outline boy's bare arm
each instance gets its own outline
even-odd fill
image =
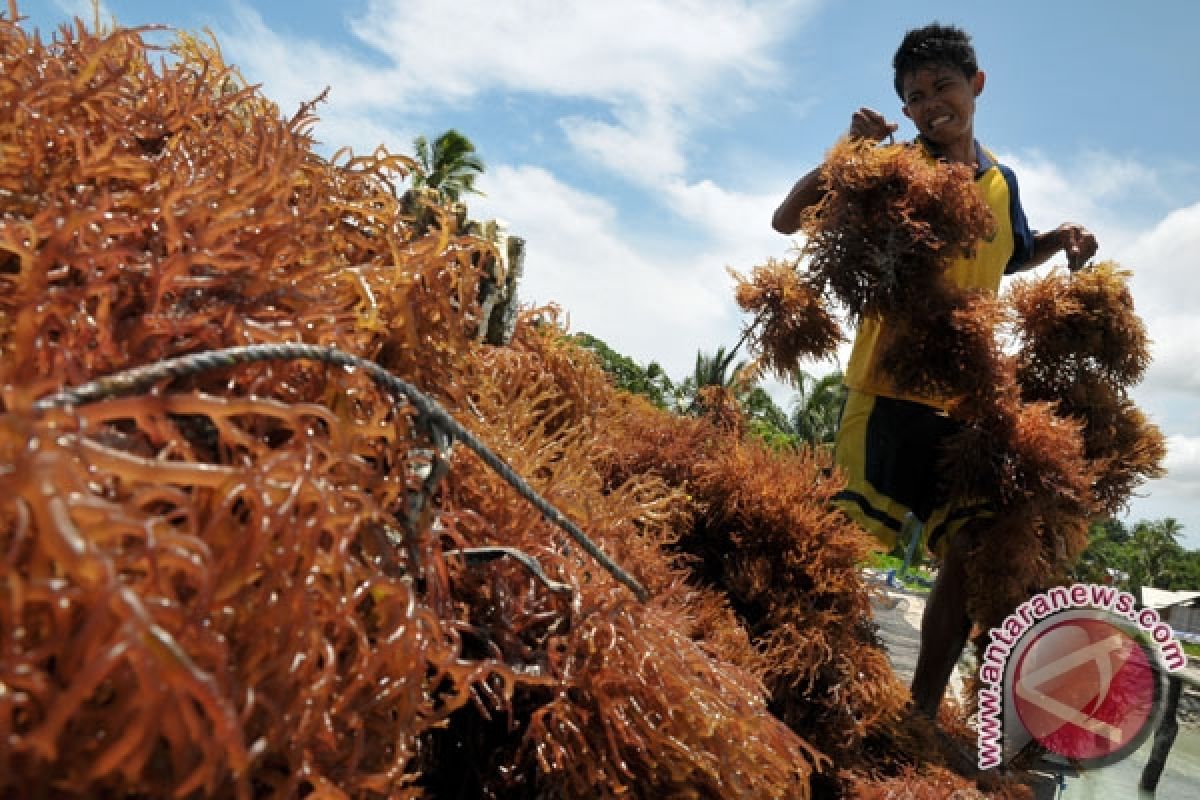
[[[820,181],[821,167],[812,170],[799,179],[774,213],[771,226],[780,233],[793,234],[800,228],[803,212],[820,201],[824,194]]]
[[[819,167],[806,174],[797,181],[773,215],[772,224],[773,228],[780,233],[789,234],[796,232],[800,228],[804,211],[820,202],[824,194],[820,181],[821,168]],[[899,128],[897,124],[888,122],[883,115],[871,109],[864,107],[853,113],[848,135],[852,138],[863,138],[875,142],[880,141],[895,132]]]

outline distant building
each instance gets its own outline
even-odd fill
[[[1142,606],[1157,610],[1164,621],[1168,623],[1179,638],[1186,641],[1200,642],[1200,591],[1173,591],[1142,587]]]

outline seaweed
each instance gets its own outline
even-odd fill
[[[878,146],[861,139],[841,139],[827,155],[822,175],[823,201],[807,211],[801,227],[806,239],[802,249],[815,285],[828,290],[846,311],[852,323],[867,317],[911,315],[920,320],[921,310],[937,305],[937,290],[949,260],[972,253],[977,242],[995,228],[990,209],[974,189],[969,166],[931,161],[917,145]]]

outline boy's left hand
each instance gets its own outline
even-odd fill
[[[1098,245],[1096,238],[1092,233],[1082,226],[1074,223],[1063,223],[1056,231],[1059,241],[1060,248],[1066,255],[1068,268],[1073,272],[1078,270],[1087,264],[1097,251]]]

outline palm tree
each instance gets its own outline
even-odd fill
[[[794,433],[790,418],[774,401],[766,390],[760,386],[753,386],[743,398],[739,398],[748,419],[763,422],[767,427],[776,431],[785,436],[789,436]]]
[[[736,355],[736,350],[726,352],[725,346],[719,346],[716,352],[711,356],[698,350],[693,375],[694,382],[697,387],[717,385],[727,387],[732,387],[739,374],[745,367],[745,361],[738,362],[731,375],[729,369]]]
[[[814,446],[831,444],[835,437],[846,392],[843,383],[842,371],[835,371],[818,378],[797,368],[792,375],[792,381],[799,391],[792,406],[791,427],[800,439]]]
[[[485,170],[484,162],[475,154],[475,146],[469,139],[454,129],[449,129],[435,139],[431,145],[425,136],[419,135],[414,140],[414,148],[419,169],[414,176],[414,186],[436,189],[445,200],[453,202],[458,201],[463,193],[484,194],[474,187],[475,178]]]
[[[1129,551],[1131,555],[1130,582],[1136,590],[1146,586],[1158,588],[1169,588],[1182,568],[1185,552],[1179,541],[1183,528],[1173,517],[1151,522],[1138,522],[1129,541]]]
[[[675,387],[674,408],[685,414],[698,414],[706,412],[699,391],[707,386],[719,386],[728,390],[736,401],[752,431],[769,442],[791,444],[795,441],[788,416],[774,401],[768,392],[757,383],[757,376],[748,366],[746,361],[734,362],[741,342],[730,350],[721,346],[711,355],[698,350],[693,372]]]
[[[692,414],[698,413],[700,409],[698,398],[699,389],[709,386],[718,386],[729,388],[740,401],[751,388],[738,381],[747,365],[744,361],[732,364],[737,352],[736,348],[728,351],[723,344],[711,355],[702,351],[697,351],[693,373],[685,378],[676,388],[675,397],[675,405],[685,413]]]
[[[1093,521],[1089,526],[1087,547],[1081,555],[1074,569],[1074,575],[1078,581],[1092,583],[1115,583],[1124,588],[1128,587],[1130,561],[1128,543],[1132,534],[1119,519],[1111,517],[1105,517]]]

